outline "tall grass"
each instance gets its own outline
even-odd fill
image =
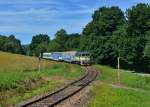
[[[38,70],[38,65],[39,63],[38,58],[34,57],[30,57],[21,55],[8,53],[0,52],[0,72],[3,71],[1,72],[14,71],[33,71]],[[56,64],[56,62],[46,61],[47,60],[42,60],[41,64],[42,68],[48,68],[54,64]]]
[[[80,76],[84,74],[83,68],[82,70],[81,67],[77,65],[72,65],[64,63],[57,62],[44,60],[41,61],[41,72],[38,71],[38,65],[39,63],[38,58],[34,57],[22,56],[23,55],[12,54],[8,53],[0,52],[0,106],[8,107],[9,106],[13,104],[15,104],[21,101],[22,100],[33,97],[35,95],[48,91],[52,91],[57,88],[60,87],[68,82],[80,77]]]
[[[39,75],[35,72],[0,72],[0,88],[1,92],[3,90],[8,90],[17,88],[21,87],[25,87],[22,85],[26,85],[24,84],[30,82],[30,79],[36,79],[40,77],[40,75]]]

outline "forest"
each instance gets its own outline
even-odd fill
[[[45,34],[38,34],[33,37],[31,43],[27,45],[22,45],[20,41],[13,35],[8,36],[4,35],[0,35],[0,51],[4,51],[14,53],[27,55],[34,56],[39,56],[39,53],[43,52],[64,51],[86,51],[90,53],[92,63],[95,64],[110,65],[108,66],[116,67],[117,63],[117,57],[120,57],[120,64],[121,68],[133,70],[139,72],[146,72],[150,73],[150,16],[150,5],[148,4],[140,3],[134,6],[133,6],[125,11],[122,11],[119,7],[115,6],[109,7],[101,7],[95,11],[92,15],[92,19],[84,28],[81,34],[77,33],[68,34],[66,30],[63,28],[56,32],[54,39],[51,39],[49,35]]]

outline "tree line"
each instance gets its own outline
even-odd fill
[[[134,70],[144,72],[149,72],[150,64],[150,5],[148,4],[140,3],[126,10],[126,12],[122,11],[119,7],[115,6],[109,7],[101,7],[94,12],[92,16],[92,20],[86,25],[81,34],[76,33],[72,34],[68,34],[63,28],[56,32],[55,37],[52,41],[47,34],[41,34],[33,36],[32,41],[29,45],[21,46],[20,41],[14,38],[12,45],[9,44],[10,37],[0,36],[0,50],[12,52],[17,53],[23,53],[29,55],[33,55],[38,56],[40,52],[65,51],[70,51],[74,50],[81,51],[86,51],[90,52],[91,58],[92,63],[99,64],[109,65],[115,67],[116,67],[117,63],[117,57],[120,57],[121,66],[122,68]],[[13,49],[9,47],[16,47]]]
[[[20,40],[16,39],[14,35],[10,35],[9,37],[1,35],[0,36],[0,51],[4,51],[14,53],[21,54],[25,54],[25,53],[21,45],[21,44]]]

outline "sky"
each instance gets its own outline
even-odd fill
[[[24,44],[29,44],[31,41],[33,36],[37,34],[47,34],[49,35],[51,39],[53,39],[55,34],[59,29],[63,28],[69,33],[81,33],[86,24],[90,22],[92,19],[91,17],[94,11],[100,7],[105,6],[109,7],[112,6],[118,6],[124,11],[128,8],[129,8],[136,4],[141,2],[144,3],[150,3],[150,0],[0,0],[0,34],[2,35],[6,35],[8,36],[12,34],[16,36],[16,38],[20,39],[23,45]]]

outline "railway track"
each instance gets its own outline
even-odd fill
[[[52,107],[60,103],[66,99],[74,95],[79,92],[94,80],[95,80],[98,74],[98,73],[94,68],[90,67],[86,67],[87,71],[86,75],[85,75],[79,79],[69,84],[63,88],[53,93],[46,95],[45,96],[40,98],[33,101],[28,102],[24,104],[20,105],[20,107]]]

